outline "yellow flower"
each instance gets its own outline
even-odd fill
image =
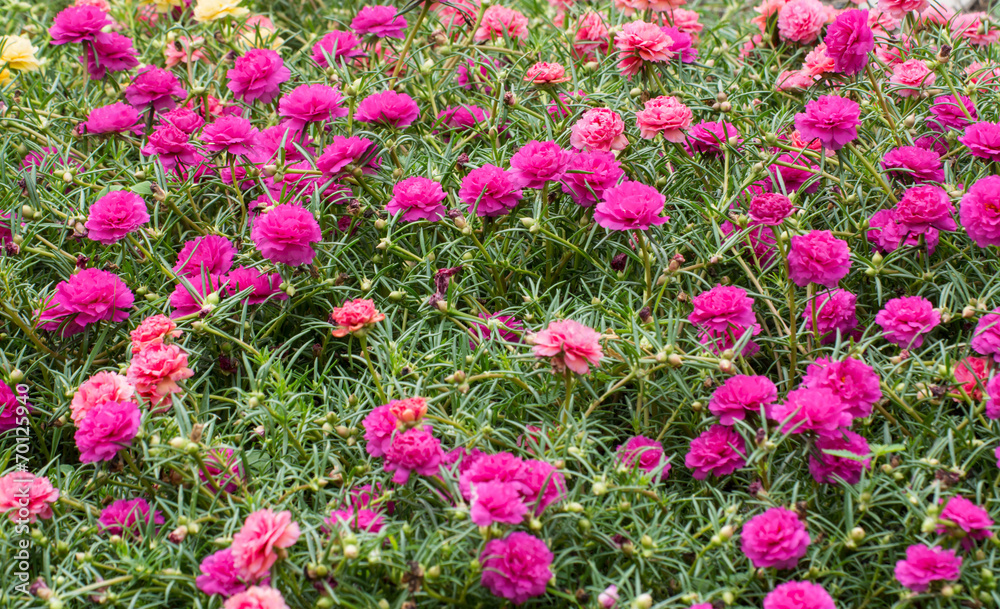
[[[38,70],[40,63],[35,54],[36,50],[32,45],[29,39],[21,36],[0,36],[0,84],[5,84],[11,80],[10,70],[17,71],[25,71]]]
[[[248,9],[239,6],[240,0],[199,0],[194,9],[194,18],[200,22],[212,22],[230,16],[236,18],[241,17],[249,13]]]
[[[143,0],[142,4],[152,4],[158,13],[166,13],[171,11],[175,7],[179,7],[183,5],[183,0]]]

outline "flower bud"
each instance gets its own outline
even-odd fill
[[[633,600],[632,605],[632,609],[651,609],[653,603],[653,599],[651,595],[647,593],[645,593],[638,596]]]

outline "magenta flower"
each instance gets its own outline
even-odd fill
[[[823,42],[826,44],[826,54],[833,59],[835,71],[847,75],[853,75],[863,71],[868,62],[868,55],[875,47],[873,30],[869,26],[869,14],[867,10],[855,10],[842,11],[827,29]]]
[[[870,452],[869,445],[866,439],[855,433],[847,430],[843,430],[839,433],[818,438],[809,458],[809,471],[815,481],[821,484],[837,484],[841,481],[853,485],[859,482],[863,471],[870,467]],[[844,451],[852,453],[862,460],[858,460],[829,454],[825,451]]]
[[[105,26],[110,25],[111,21],[105,11],[93,6],[84,5],[82,6],[71,6],[58,13],[54,19],[54,23],[49,30],[49,34],[52,39],[50,44],[59,45],[91,41],[98,35]]]
[[[852,418],[863,418],[870,415],[875,403],[881,399],[880,378],[876,372],[863,361],[850,357],[837,361],[821,356],[814,363],[809,365],[802,380],[802,385],[807,388],[825,388],[833,392],[840,400]]]
[[[949,129],[962,129],[978,119],[978,113],[972,100],[964,95],[957,98],[953,95],[943,95],[935,98],[930,110],[935,117],[931,124],[936,123],[942,130]]]
[[[216,488],[209,481],[210,476],[221,492],[235,493],[239,488],[244,475],[242,463],[234,450],[229,448],[216,448],[208,449],[204,457],[205,467],[199,470],[199,478],[208,490],[214,493]]]
[[[939,241],[939,231],[932,227],[913,229],[898,222],[896,210],[878,210],[869,220],[870,229],[866,234],[868,239],[873,245],[873,250],[880,251],[885,253],[892,252],[903,246],[912,247],[919,247],[922,240],[927,253],[933,253]]]
[[[528,507],[522,500],[522,496],[515,484],[500,482],[484,482],[472,485],[472,499],[470,507],[470,514],[472,522],[478,526],[489,526],[495,522],[510,524],[520,524],[528,512]]]
[[[540,142],[535,140],[531,140],[519,149],[510,160],[511,172],[524,188],[541,188],[548,182],[553,182],[561,180],[569,164],[571,156],[569,152],[561,148],[553,141]]]
[[[61,336],[68,336],[82,332],[87,326],[103,321],[119,322],[127,319],[134,302],[134,296],[125,283],[117,276],[112,273],[98,269],[92,268],[83,270],[56,286],[56,292],[50,303],[50,307],[41,313],[42,328],[51,331],[61,331]]]
[[[563,192],[570,194],[574,201],[584,207],[591,207],[603,198],[606,191],[615,186],[624,174],[620,164],[613,153],[601,151],[579,152],[573,155],[565,172],[560,179]]]
[[[773,382],[765,376],[754,376],[736,375],[725,380],[714,392],[709,401],[708,408],[713,415],[717,416],[722,425],[734,425],[736,420],[743,420],[749,415],[765,413],[777,402],[777,390]]]
[[[389,90],[383,92],[375,93],[368,96],[359,103],[355,115],[355,119],[364,123],[370,123],[403,130],[419,118],[420,112],[419,108],[415,101],[408,95]]]
[[[99,32],[90,43],[85,43],[85,54],[81,59],[84,63],[92,80],[102,80],[107,72],[119,72],[129,70],[139,65],[138,53],[134,47],[132,39],[114,32]]]
[[[960,205],[959,218],[962,225],[971,239],[980,247],[984,248],[991,245],[1000,245],[1000,176],[985,176],[974,183],[963,197]]]
[[[249,154],[256,141],[257,136],[259,132],[248,119],[237,116],[228,115],[221,117],[209,124],[203,129],[200,139],[204,144],[205,149],[214,152],[225,152],[232,155],[245,155]]]
[[[470,171],[463,179],[458,194],[458,198],[467,205],[470,211],[475,209],[477,215],[494,217],[510,213],[522,198],[522,191],[519,187],[515,177],[511,173],[491,164]]]
[[[610,230],[647,230],[652,226],[666,223],[670,218],[665,215],[661,216],[667,199],[655,188],[638,182],[626,181],[619,185],[605,190],[601,201],[597,205],[594,212],[595,221],[601,226]]]
[[[129,191],[117,190],[108,193],[91,205],[85,226],[88,231],[87,235],[89,239],[108,245],[118,242],[128,234],[138,229],[150,220],[145,201],[138,195]]]
[[[481,344],[487,341],[496,340],[513,343],[520,343],[520,333],[524,330],[521,321],[511,316],[501,315],[497,313],[490,314],[480,313],[478,317],[486,323],[472,323],[469,330],[474,340],[470,342],[470,347],[474,349],[477,344]]]
[[[763,604],[763,609],[835,609],[835,604],[832,598],[821,585],[806,581],[790,581],[777,586],[764,597]]]
[[[182,167],[194,165],[203,160],[194,144],[190,142],[188,134],[169,123],[155,128],[150,136],[146,146],[141,149],[142,154],[148,156],[156,156],[165,170],[170,171],[175,169],[179,172]]]
[[[240,579],[240,574],[234,563],[233,553],[231,547],[218,551],[206,557],[201,563],[199,568],[202,574],[196,577],[195,582],[198,589],[207,595],[219,595],[226,598],[245,591],[249,583]],[[270,580],[266,576],[262,583],[266,583]]]
[[[982,355],[992,355],[995,361],[1000,362],[1000,307],[980,317],[973,334],[970,344],[973,350]]]
[[[723,146],[729,145],[731,141],[738,145],[742,140],[740,133],[733,124],[725,122],[702,121],[688,129],[685,147],[690,154],[700,153],[707,155],[713,155],[720,154]]]
[[[790,250],[788,256],[789,278],[802,288],[814,283],[833,289],[848,273],[851,265],[849,247],[845,241],[835,238],[830,231],[813,230],[805,235],[792,236]]]
[[[391,411],[391,405],[383,405],[374,409],[363,420],[362,425],[365,430],[366,451],[374,457],[382,457],[387,453],[392,442],[392,438],[397,429],[397,420]]]
[[[369,34],[379,38],[395,38],[400,39],[404,38],[403,31],[407,26],[407,22],[405,18],[398,14],[395,7],[383,5],[370,5],[362,8],[351,22],[351,29],[355,32],[362,35]]]
[[[716,477],[728,475],[745,466],[746,444],[745,440],[731,427],[723,425],[713,425],[699,436],[691,441],[689,451],[685,458],[685,466],[693,470],[692,475],[695,479],[703,480],[710,474]]]
[[[130,500],[116,500],[102,510],[98,520],[100,530],[110,535],[123,535],[127,533],[132,536],[138,536],[145,530],[150,522],[156,525],[162,525],[165,521],[161,511],[152,510],[146,499],[141,498]]]
[[[126,89],[125,96],[128,102],[139,111],[151,106],[155,111],[172,110],[176,105],[175,98],[186,98],[187,90],[183,88],[174,74],[168,70],[149,65],[144,68],[140,69],[131,83]]]
[[[118,102],[110,105],[95,108],[91,111],[86,122],[82,125],[86,133],[97,135],[111,133],[139,132],[142,127],[138,124],[139,114],[136,109],[122,102]]]
[[[361,508],[357,509],[349,508],[334,510],[324,521],[331,530],[338,530],[345,528],[350,531],[357,532],[377,533],[382,529],[383,523],[383,518],[379,513],[369,509]]]
[[[927,590],[932,582],[941,581],[955,581],[959,579],[961,571],[962,558],[956,555],[955,550],[948,550],[938,547],[930,547],[916,543],[907,548],[906,554],[907,558],[896,563],[895,572],[896,579],[905,587],[915,592],[921,593]]]
[[[393,189],[393,197],[386,205],[386,209],[389,213],[394,215],[402,213],[401,218],[403,222],[414,222],[422,219],[432,222],[437,222],[442,218],[446,210],[442,202],[448,197],[438,182],[422,177],[417,176],[408,178],[396,183]]]
[[[600,333],[589,327],[573,320],[551,321],[546,328],[527,337],[527,342],[532,345],[532,349],[536,358],[550,358],[554,372],[563,372],[567,369],[577,374],[584,375],[590,373],[590,366],[599,367],[603,351],[600,342]]]
[[[226,285],[229,280],[226,276],[204,275],[195,275],[187,278],[187,282],[177,283],[168,301],[173,309],[171,318],[178,318],[210,311],[207,301],[209,295],[217,295]]]
[[[904,349],[920,348],[923,344],[923,337],[934,329],[941,321],[940,313],[934,309],[931,302],[921,296],[908,296],[889,300],[883,309],[876,314],[875,321],[883,330],[885,339]]]
[[[811,540],[805,525],[796,513],[784,507],[774,507],[750,519],[743,527],[741,549],[755,567],[762,568],[790,569],[795,567],[806,554]]]
[[[805,141],[819,140],[823,147],[833,150],[837,150],[857,138],[857,127],[860,123],[860,106],[854,101],[838,96],[826,95],[808,103],[803,113],[795,114],[795,126]]]
[[[553,560],[553,554],[542,540],[523,532],[511,532],[503,539],[494,539],[488,542],[479,558],[482,565],[481,584],[497,596],[508,599],[515,604],[520,604],[532,597],[543,595],[546,591],[547,583],[553,576],[550,566]]]
[[[311,57],[320,67],[325,68],[329,67],[328,58],[340,62],[358,57],[365,57],[366,53],[360,49],[362,41],[352,33],[335,30],[324,35],[322,39],[313,46],[311,52]]]
[[[993,161],[1000,161],[1000,123],[981,121],[970,125],[966,128],[963,136],[959,138],[960,142],[965,145],[973,156]]]
[[[947,231],[957,230],[957,225],[952,216],[954,208],[947,193],[941,187],[930,185],[913,187],[908,189],[895,208],[895,220],[905,229],[910,231],[921,232],[931,228]]]
[[[76,445],[80,453],[80,462],[85,463],[100,461],[108,461],[114,458],[123,446],[128,446],[139,430],[140,422],[140,410],[134,402],[109,401],[96,406],[81,420],[77,422],[77,430],[74,437]]]
[[[789,198],[779,193],[762,193],[751,200],[749,208],[749,215],[752,220],[766,226],[778,226],[795,211]]]
[[[943,182],[945,177],[940,156],[937,152],[914,146],[903,146],[893,149],[883,157],[882,165],[891,178],[899,182],[906,183]]]
[[[433,476],[438,474],[444,457],[439,440],[432,435],[430,428],[426,427],[414,427],[396,434],[393,438],[385,454],[383,469],[388,472],[394,472],[393,481],[398,484],[406,484],[413,472],[425,476]]]
[[[217,235],[206,235],[186,242],[178,254],[173,270],[177,274],[189,277],[197,277],[203,274],[216,275],[222,275],[228,273],[232,266],[236,251],[234,246],[227,238]]]
[[[297,87],[280,99],[278,114],[290,128],[297,131],[303,129],[308,123],[328,121],[340,117],[347,116],[348,110],[342,107],[341,103],[343,98],[339,91],[335,88],[319,84],[311,85],[305,84]]]
[[[377,145],[367,138],[356,136],[347,137],[339,135],[335,135],[330,143],[316,159],[316,169],[322,172],[324,176],[335,179],[353,171],[361,170],[363,175],[373,175],[380,166],[380,160],[377,153]]]
[[[28,420],[25,417],[31,413],[33,409],[27,401],[26,396],[20,392],[16,392],[4,382],[0,380],[0,433],[6,432],[19,426]]]
[[[688,317],[688,321],[695,326],[715,332],[723,332],[733,328],[759,327],[753,310],[754,300],[740,287],[718,285],[713,288],[699,294],[692,299],[693,311]]]
[[[785,402],[774,405],[767,414],[770,419],[784,424],[781,428],[782,433],[800,434],[812,431],[822,436],[834,434],[842,427],[850,426],[852,418],[846,406],[832,390],[822,387],[802,388],[788,392]]]
[[[264,257],[274,263],[279,263],[295,266],[311,263],[317,253],[311,244],[321,241],[322,237],[320,227],[313,213],[304,207],[291,203],[277,205],[271,210],[258,216],[254,221],[251,231],[251,239]]]
[[[231,296],[249,289],[252,290],[242,302],[249,305],[257,305],[272,300],[276,301],[289,299],[288,293],[280,289],[283,279],[279,273],[262,273],[259,269],[240,266],[227,274],[228,281],[226,288],[227,294]]]
[[[948,500],[939,517],[948,524],[939,526],[936,532],[940,535],[948,534],[961,538],[963,548],[970,551],[974,546],[973,541],[989,538],[994,534],[988,529],[995,524],[987,510],[971,501],[960,496],[954,496]]]
[[[654,474],[654,480],[665,480],[669,475],[671,467],[669,460],[665,458],[661,442],[642,436],[634,436],[623,445],[618,446],[616,454],[617,460],[630,469],[639,469],[648,474]]]
[[[280,95],[280,85],[290,79],[290,71],[284,64],[277,52],[269,49],[250,49],[245,55],[236,59],[233,66],[227,72],[229,90],[233,92],[237,99],[241,99],[248,104],[258,100],[265,104],[270,103]]]

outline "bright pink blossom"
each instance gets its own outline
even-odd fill
[[[126,190],[115,190],[109,192],[90,206],[88,218],[85,224],[88,238],[108,246],[123,239],[128,234],[137,230],[150,220],[145,201],[138,195]]]
[[[600,333],[589,327],[573,320],[552,321],[544,330],[528,336],[528,341],[536,358],[550,358],[554,371],[561,372],[567,370],[586,376],[590,371],[590,366],[599,367],[603,351],[600,342]]]
[[[748,520],[743,527],[741,549],[755,567],[764,568],[790,569],[795,567],[801,558],[806,555],[811,539],[805,525],[796,513],[784,507],[774,507]]]
[[[415,176],[397,182],[393,188],[393,197],[386,205],[386,210],[392,215],[401,214],[401,220],[405,222],[414,222],[420,220],[435,222],[440,221],[445,212],[445,207],[442,203],[447,196],[438,182],[423,177]]]
[[[956,555],[955,550],[946,550],[940,547],[930,547],[920,544],[915,544],[907,548],[905,560],[901,560],[896,563],[895,572],[896,579],[904,586],[912,591],[920,593],[926,591],[931,583],[938,581],[955,581],[959,579],[961,571],[962,558]]]
[[[505,539],[494,539],[488,542],[479,558],[482,565],[481,583],[495,595],[509,600],[516,604],[521,604],[530,598],[544,594],[549,580],[554,576],[550,568],[553,558],[553,554],[542,540],[523,532],[511,532]]]
[[[133,402],[108,401],[95,406],[77,423],[77,429],[74,437],[76,445],[80,453],[80,462],[85,463],[100,461],[108,461],[114,458],[123,446],[128,446],[139,430],[141,416],[138,406]]]

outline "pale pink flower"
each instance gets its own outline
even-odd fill
[[[562,372],[567,369],[578,374],[584,375],[589,373],[591,365],[597,367],[603,354],[599,333],[591,328],[573,320],[552,321],[545,330],[529,335],[528,342],[533,345],[533,352],[536,358],[550,357],[554,371]]]

